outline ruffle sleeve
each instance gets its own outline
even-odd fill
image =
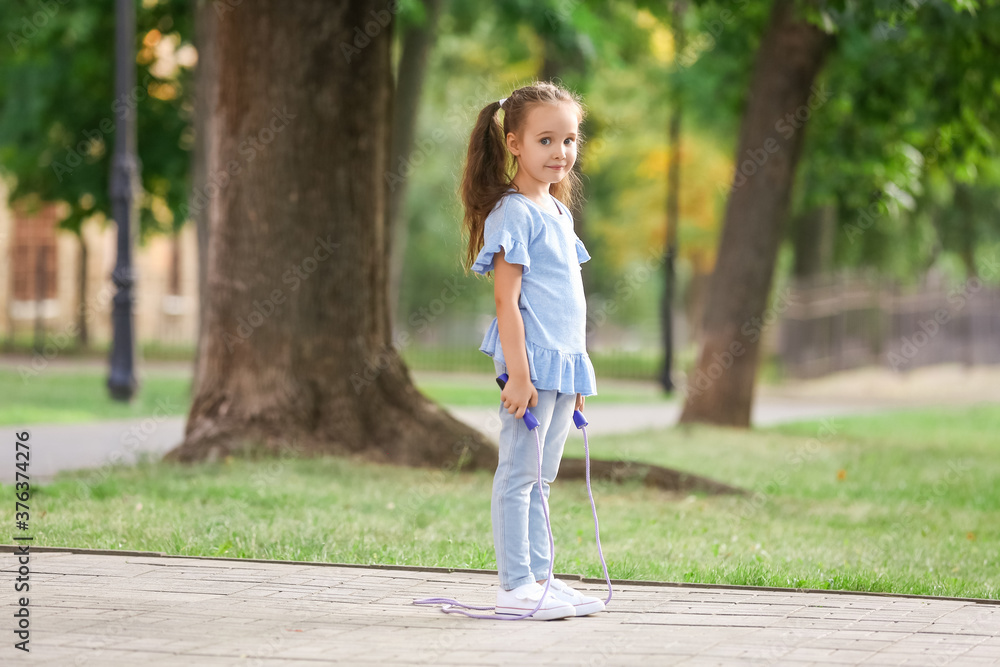
[[[472,270],[480,274],[485,274],[495,269],[494,255],[503,248],[505,262],[522,265],[522,276],[530,272],[530,260],[528,249],[531,237],[532,223],[524,208],[509,197],[505,197],[502,205],[486,218],[484,228],[484,245],[472,266]]]
[[[591,259],[591,257],[582,241],[578,237],[576,240],[576,250],[579,263],[583,263]]]
[[[484,275],[495,268],[494,255],[500,251],[501,246],[504,250],[504,258],[508,263],[523,265],[522,275],[529,273],[530,261],[526,245],[517,239],[506,229],[501,229],[485,240],[484,246],[478,255],[472,267],[473,271]]]

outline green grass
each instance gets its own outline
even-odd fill
[[[106,385],[107,375],[88,368],[77,371],[43,370],[35,374],[5,368],[0,370],[0,395],[5,397],[0,406],[0,425],[26,425],[42,423],[78,423],[98,420],[121,419],[149,416],[186,414],[190,401],[190,379],[176,374],[150,374],[140,379],[140,390],[131,403],[127,404],[110,399]]]
[[[107,374],[89,367],[71,371],[44,370],[36,374],[25,373],[17,369],[0,369],[0,396],[6,397],[0,405],[0,425],[22,425],[44,423],[76,423],[157,415],[186,415],[190,404],[191,379],[181,374],[165,372],[147,373],[140,381],[140,390],[130,405],[111,400],[106,387]],[[477,379],[473,376],[440,376],[416,377],[419,389],[434,401],[451,406],[491,406],[499,402],[500,390],[493,379],[491,366]],[[626,385],[620,388],[608,384],[599,386],[600,395],[588,399],[591,405],[601,403],[652,403],[673,400],[652,386]]]
[[[188,361],[194,358],[195,348],[193,344],[173,344],[152,340],[144,340],[137,343],[137,357],[148,360]],[[54,345],[60,359],[107,359],[110,351],[110,342],[104,341],[92,343],[85,347],[78,344],[76,340],[69,341],[67,345],[54,343],[50,333],[43,338],[44,343]],[[0,345],[0,349],[5,354],[14,354],[31,356],[35,355],[35,339],[33,333],[22,332],[11,338],[5,338]]]
[[[1000,543],[1000,442],[1000,406],[982,406],[959,410],[932,410],[797,424],[747,431],[699,426],[595,439],[592,454],[604,458],[617,454],[686,469],[751,489],[751,497],[678,496],[636,485],[594,484],[604,547],[612,577],[663,580],[1000,598],[997,578]],[[32,524],[36,545],[163,551],[176,554],[359,563],[495,568],[490,519],[490,473],[459,474],[377,465],[331,457],[312,460],[230,461],[191,467],[145,463],[137,467],[65,473],[52,483],[32,487]],[[601,577],[585,484],[556,481],[551,496],[557,571]],[[583,447],[570,440],[566,455],[580,455]]]

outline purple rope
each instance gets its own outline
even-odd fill
[[[442,604],[441,612],[450,613],[457,613],[473,618],[492,620],[522,620],[531,616],[538,611],[544,601],[547,594],[553,577],[554,557],[554,540],[548,510],[547,502],[542,489],[542,477],[541,464],[542,450],[537,429],[532,429],[536,437],[538,491],[540,496],[548,532],[550,551],[550,561],[545,588],[535,608],[531,611],[519,616],[473,614],[453,607],[462,607],[466,609],[483,610],[493,610],[496,606],[477,606],[465,604],[453,599],[445,598],[427,598],[413,601],[414,605],[427,604]],[[609,603],[612,597],[612,589],[607,567],[601,548],[597,518],[596,508],[590,482],[590,470],[589,447],[585,426],[581,426],[584,435],[586,468],[586,478],[587,488],[592,507],[598,549],[609,591],[605,604]]]
[[[601,545],[599,533],[598,519],[591,486],[589,446],[588,439],[585,426],[580,428],[583,432],[585,447],[585,458],[586,484],[592,507],[595,530],[595,536],[598,550],[608,587],[608,596],[605,601],[605,605],[609,604],[612,598],[612,587]]]

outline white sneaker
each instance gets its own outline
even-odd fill
[[[545,588],[534,581],[507,592],[501,587],[498,592],[495,613],[502,616],[520,616],[532,611],[536,607]],[[525,620],[554,620],[577,615],[574,606],[555,597],[552,592],[553,585],[538,610]]]
[[[575,611],[575,616],[582,616],[604,611],[606,607],[603,601],[600,599],[584,595],[557,578],[553,578],[549,587],[549,593],[558,599],[573,606]]]

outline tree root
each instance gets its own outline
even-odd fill
[[[631,461],[591,459],[591,479],[617,482],[642,481],[646,486],[674,492],[702,492],[713,495],[729,494],[748,495],[746,490],[700,476],[652,464]],[[580,458],[563,458],[558,473],[558,479],[585,479],[586,475],[585,459]]]

